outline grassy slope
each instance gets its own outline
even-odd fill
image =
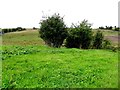
[[[12,33],[8,33],[4,35],[3,34],[2,40],[3,38],[3,45],[40,45],[45,43],[42,41],[43,40],[39,38],[39,35],[37,30],[28,30],[26,31],[16,32]]]
[[[87,87],[91,88],[96,87],[102,87],[106,88],[117,87],[118,83],[118,68],[117,53],[111,52],[112,51],[98,50],[89,50],[69,49],[64,48],[58,49],[56,49],[44,47],[35,46],[35,51],[37,47],[38,52],[30,54],[28,54],[12,56],[3,60],[3,87],[19,87],[17,88],[26,87],[30,88],[41,87],[80,87],[84,88]]]
[[[38,46],[36,45],[40,45],[45,43],[39,38],[38,37],[38,32],[36,31],[25,31],[27,32],[15,33],[10,33],[3,35],[3,51],[8,53],[3,55],[5,58],[2,63],[3,71],[2,75],[3,84],[2,82],[3,87],[20,87],[18,88],[26,87],[30,87],[28,88],[35,87],[85,87],[104,87],[102,88],[109,87],[117,87],[118,85],[118,58],[118,53],[104,50],[87,50],[71,49],[61,48],[59,49],[49,48],[45,46]],[[18,45],[20,46],[15,46]],[[27,46],[30,45],[32,46]]]

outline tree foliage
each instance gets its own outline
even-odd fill
[[[66,40],[66,47],[71,48],[79,48],[88,49],[90,46],[92,38],[92,31],[91,24],[89,24],[87,20],[83,20],[80,24],[79,22],[79,25],[74,25],[73,23],[73,27],[69,32],[68,36]]]
[[[57,47],[57,48],[61,46],[63,42],[66,37],[67,32],[66,29],[66,25],[64,23],[63,18],[61,18],[59,14],[55,14],[53,15],[50,17],[49,17],[45,20],[44,20],[39,24],[41,24],[39,32],[40,36],[45,42],[46,44],[53,47]]]
[[[94,37],[93,43],[93,47],[97,49],[101,49],[102,48],[102,44],[104,37],[101,31],[99,30],[98,30]]]

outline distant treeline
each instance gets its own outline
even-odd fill
[[[99,29],[110,30],[120,31],[120,28],[115,26],[114,27],[110,26],[104,26],[106,27],[101,26],[100,28],[99,26]]]
[[[12,32],[21,31],[28,30],[26,28],[18,27],[16,28],[5,28],[1,30],[3,31],[0,31],[2,34]],[[34,27],[31,29],[35,30],[38,29]]]
[[[2,33],[7,33],[11,32],[22,31],[26,30],[27,29],[20,27],[16,27],[18,28],[6,28],[2,29]]]

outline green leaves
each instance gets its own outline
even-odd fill
[[[98,30],[94,37],[93,43],[93,47],[97,49],[101,49],[102,48],[102,44],[104,37],[101,31]]]
[[[58,13],[58,15],[56,14],[52,15],[54,16],[48,17],[48,19],[44,20],[39,24],[41,24],[39,32],[40,36],[45,42],[47,45],[54,47],[60,47],[62,45],[63,41],[66,37],[67,32],[66,29],[66,25],[65,25],[63,20],[59,15]]]
[[[72,26],[68,32],[68,37],[66,39],[66,47],[71,48],[81,48],[85,49],[89,48],[92,38],[92,33],[91,24],[87,23],[87,20],[83,20],[79,25],[74,25],[73,23],[73,28]]]

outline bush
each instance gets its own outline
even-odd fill
[[[103,27],[99,27],[99,29],[106,29]]]
[[[111,47],[111,43],[110,40],[104,39],[106,40],[103,40],[102,48],[105,49],[109,49]]]
[[[120,28],[118,27],[114,29],[116,30],[114,31],[120,31]]]
[[[2,32],[7,33],[9,31],[6,29],[2,29]]]
[[[26,28],[22,28],[22,30],[26,30]]]
[[[33,30],[36,30],[38,28],[33,27]]]
[[[104,36],[103,35],[101,31],[99,30],[98,30],[94,37],[93,44],[93,48],[100,49],[102,48],[102,44]]]
[[[112,30],[114,28],[111,26],[110,25],[109,30]]]
[[[16,30],[18,31],[22,31],[23,30],[22,27],[17,27]]]
[[[74,28],[70,28],[68,32],[67,38],[66,39],[65,46],[68,48],[80,48],[80,38],[79,31],[78,30]]]
[[[92,38],[92,33],[91,24],[87,23],[88,21],[87,20],[83,20],[80,24],[75,26],[73,23],[74,28],[71,29],[68,33],[68,35],[66,39],[66,45],[65,46],[69,48],[79,48],[88,49],[90,46]]]
[[[14,32],[18,30],[16,28],[12,28],[12,32]]]
[[[12,29],[10,28],[9,27],[8,32],[12,32]]]
[[[46,44],[53,47],[57,47],[57,48],[61,46],[62,45],[64,40],[66,37],[67,32],[66,29],[66,25],[64,23],[63,18],[60,17],[59,14],[55,14],[53,15],[50,17],[49,17],[45,20],[44,20],[41,22],[39,23],[41,24],[39,32],[40,36],[45,42]]]
[[[112,46],[111,41],[106,39],[106,40],[103,41],[103,49],[106,49],[111,50],[115,52],[119,50],[120,49],[119,45],[118,47],[114,46]]]
[[[112,30],[114,28],[111,26],[105,26],[106,28],[104,29],[108,30]]]

